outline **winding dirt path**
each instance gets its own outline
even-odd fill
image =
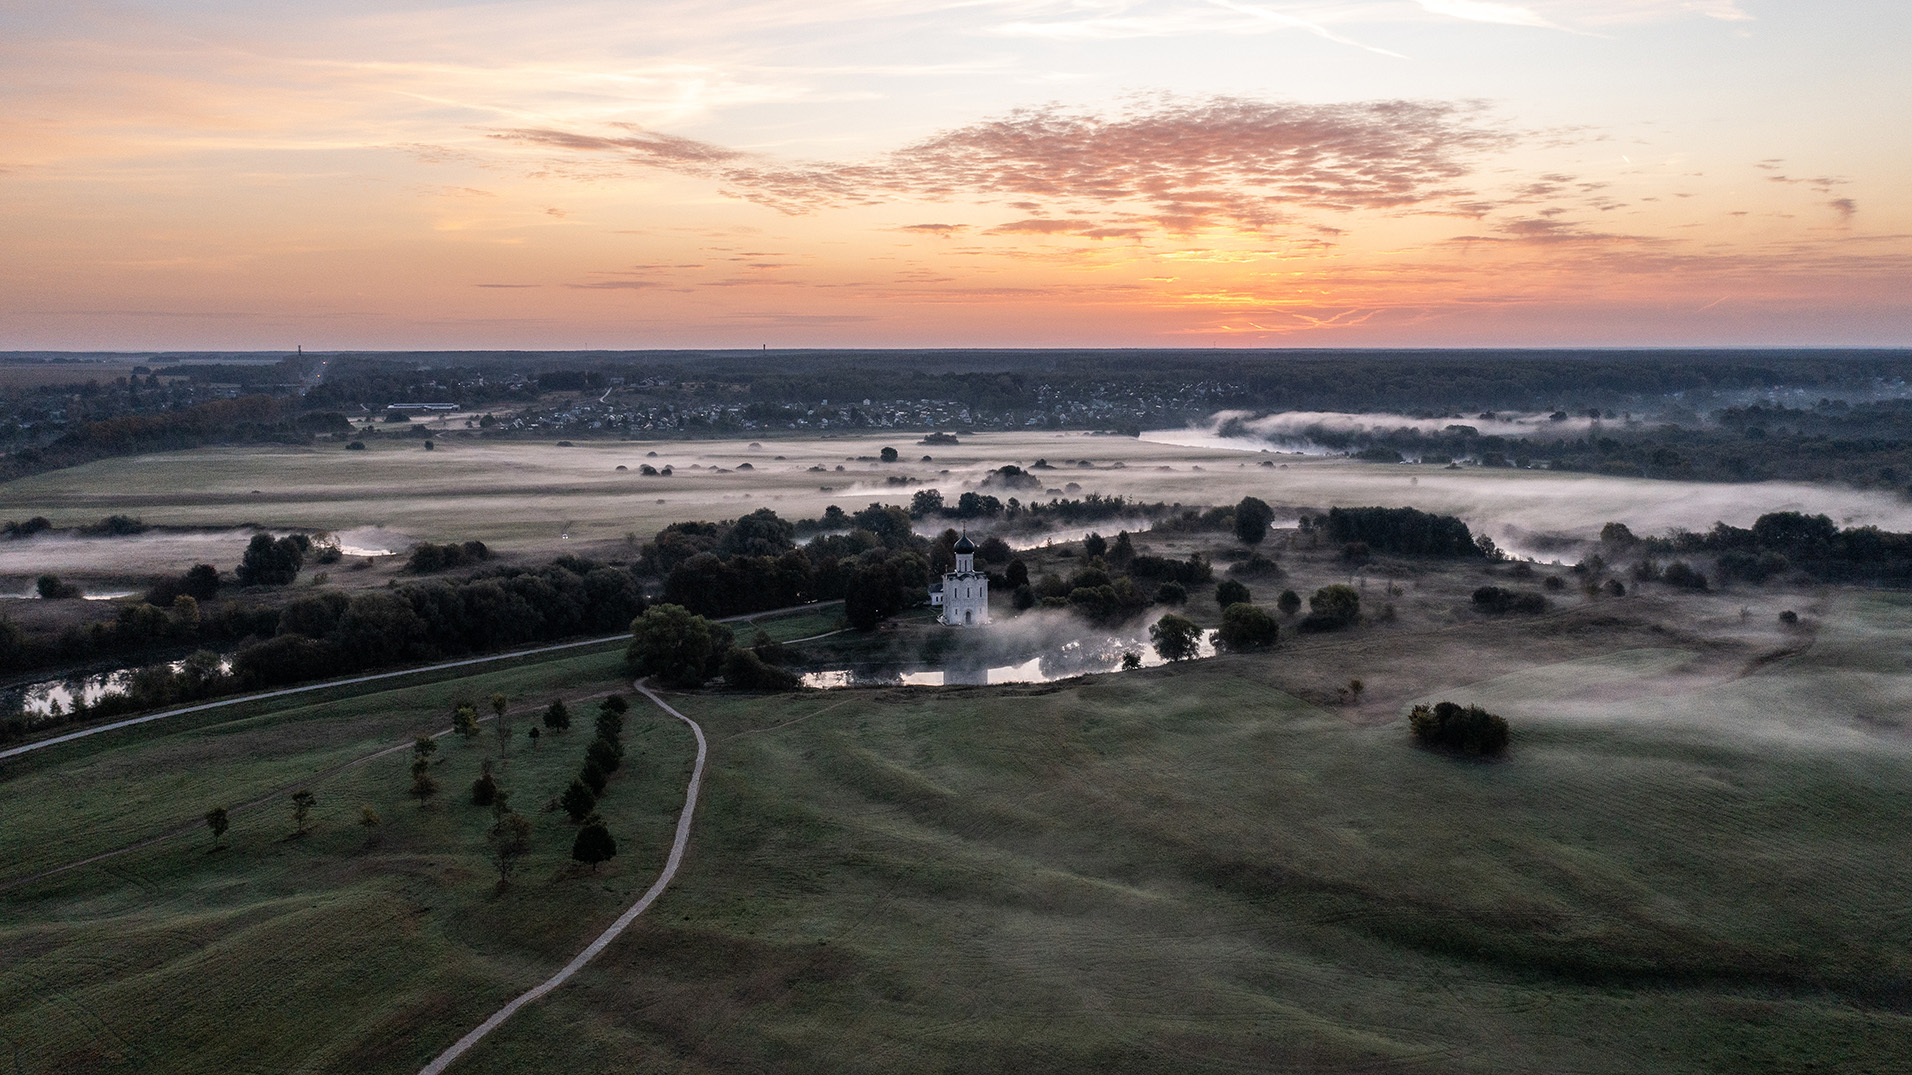
[[[700,726],[665,702],[640,680],[633,687],[665,712],[681,721],[690,728],[697,742],[696,759],[670,852],[661,874],[644,895],[567,964],[551,977],[514,999],[461,1038],[422,1069],[419,1075],[440,1075],[464,1053],[522,1008],[560,986],[598,955],[662,894],[678,870],[687,846],[707,755],[706,737]]]

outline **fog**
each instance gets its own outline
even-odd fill
[[[1548,413],[1497,412],[1491,419],[1462,414],[1434,419],[1401,414],[1310,411],[1285,412],[1257,417],[1253,411],[1220,411],[1202,424],[1190,428],[1144,431],[1139,439],[1152,443],[1257,452],[1268,449],[1308,455],[1324,455],[1333,452],[1313,439],[1316,431],[1350,434],[1381,434],[1408,429],[1435,435],[1454,425],[1466,426],[1483,435],[1522,437],[1541,435],[1581,436],[1597,426],[1597,420],[1582,416],[1553,420]]]

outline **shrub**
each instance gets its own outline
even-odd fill
[[[727,684],[733,688],[743,690],[778,692],[795,690],[801,686],[801,678],[796,674],[780,667],[767,663],[752,650],[733,647],[726,656],[723,666],[723,675]]]
[[[1277,598],[1276,607],[1283,615],[1292,616],[1297,613],[1301,605],[1301,600],[1298,594],[1292,590],[1284,590]]]
[[[1225,609],[1232,605],[1249,602],[1252,598],[1247,586],[1237,581],[1230,579],[1226,579],[1216,585],[1216,600],[1219,607]]]
[[[1475,606],[1485,612],[1500,614],[1511,612],[1533,614],[1546,611],[1550,604],[1540,594],[1526,593],[1491,585],[1478,588],[1471,597]]]
[[[1157,589],[1154,595],[1154,601],[1158,604],[1173,606],[1179,606],[1185,604],[1187,599],[1187,590],[1179,583],[1171,581],[1162,583]]]
[[[1425,747],[1476,756],[1502,756],[1506,751],[1510,736],[1509,726],[1503,718],[1474,705],[1463,706],[1443,700],[1433,706],[1417,705],[1410,714],[1410,730],[1416,742]]]

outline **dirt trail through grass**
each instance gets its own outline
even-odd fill
[[[685,799],[665,866],[658,878],[639,900],[627,910],[589,945],[549,979],[516,998],[464,1036],[422,1069],[420,1075],[440,1075],[465,1052],[523,1007],[557,988],[598,955],[661,895],[677,872],[687,846],[707,755],[707,743],[702,727],[665,702],[640,680],[633,684],[636,690],[665,712],[686,724],[696,738],[697,752]]]

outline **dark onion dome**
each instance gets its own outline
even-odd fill
[[[953,552],[966,554],[976,552],[976,547],[964,533],[953,547]]]

